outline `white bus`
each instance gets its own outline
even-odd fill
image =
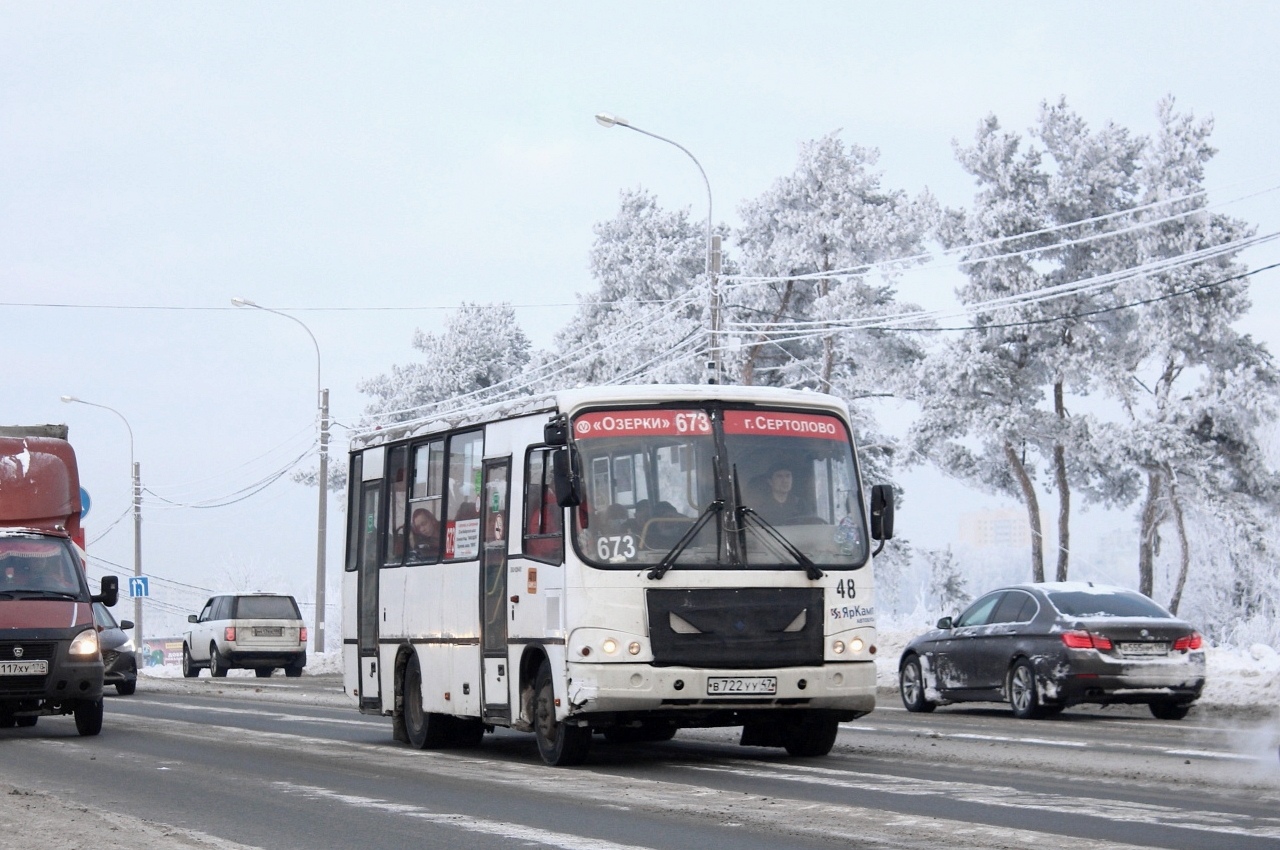
[[[744,745],[784,747],[794,756],[827,755],[840,724],[874,709],[876,640],[871,540],[892,537],[892,492],[878,484],[863,498],[846,404],[829,395],[758,387],[651,385],[575,389],[375,430],[352,439],[343,606],[345,688],[364,713],[392,716],[394,738],[420,748],[475,746],[495,726],[533,732],[542,759],[552,766],[582,763],[597,732],[610,742],[667,740],[681,727],[741,726]]]

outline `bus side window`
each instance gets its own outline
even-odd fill
[[[408,505],[408,564],[436,563],[440,560],[441,545],[444,462],[444,440],[435,440],[430,443],[416,446],[413,453],[412,484]]]
[[[406,446],[398,446],[390,451],[387,477],[390,484],[390,491],[387,505],[388,519],[384,529],[387,536],[384,566],[398,566],[404,561],[407,532],[407,456],[408,450]]]
[[[530,558],[552,564],[562,564],[564,556],[563,510],[556,501],[552,477],[551,457],[553,448],[531,449],[526,457],[524,514],[523,553]]]

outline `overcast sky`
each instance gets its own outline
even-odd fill
[[[230,306],[234,295],[292,313],[315,334],[336,420],[354,424],[365,403],[355,384],[411,360],[413,330],[436,331],[460,301],[510,301],[535,344],[545,347],[592,283],[586,271],[593,224],[615,215],[620,190],[643,187],[700,222],[707,216],[706,192],[694,166],[677,149],[622,129],[602,129],[591,116],[605,110],[681,143],[699,158],[711,182],[717,224],[737,225],[737,208],[795,167],[799,144],[838,129],[844,142],[880,149],[886,187],[933,192],[946,206],[966,205],[973,187],[954,161],[951,141],[969,142],[980,118],[992,112],[1010,129],[1026,130],[1043,100],[1063,97],[1095,126],[1111,119],[1141,134],[1155,129],[1155,102],[1172,93],[1182,109],[1215,118],[1218,156],[1209,169],[1210,200],[1268,233],[1280,230],[1276,149],[1279,10],[1271,3],[1165,3],[704,3],[262,4],[80,3],[0,5],[0,355],[6,368],[0,422],[68,422],[94,506],[86,522],[91,539],[129,508],[129,434],[111,412],[58,402],[65,393],[117,409],[130,423],[145,485],[173,503],[225,501],[306,450],[315,435],[316,356],[305,330],[283,317]],[[225,508],[178,508],[148,495],[143,534],[144,571],[205,589],[249,582],[311,598],[315,563],[315,492],[285,481]],[[953,532],[961,500],[923,502],[931,515],[900,517],[900,530],[927,545],[942,545]],[[1280,348],[1280,278],[1270,272],[1253,278],[1256,306],[1248,327]],[[929,305],[947,304],[955,281],[924,275],[903,280],[903,298]],[[91,547],[91,553],[132,568],[132,534],[126,520]],[[330,604],[336,603],[342,530],[340,498],[330,513]],[[196,610],[204,592],[170,586],[156,604]],[[1245,257],[1255,267],[1280,259],[1274,247]],[[345,432],[338,428],[333,453],[344,463]],[[916,472],[908,482],[928,489],[931,475]]]

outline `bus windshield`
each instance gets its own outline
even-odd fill
[[[851,440],[844,422],[830,414],[793,411],[719,408],[629,410],[585,413],[574,419],[574,434],[582,471],[584,504],[575,514],[575,541],[583,560],[598,567],[636,567],[663,563],[676,568],[856,568],[867,562],[868,548]]]

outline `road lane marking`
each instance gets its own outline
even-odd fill
[[[1121,823],[1140,823],[1209,832],[1265,838],[1280,838],[1280,819],[1221,812],[1189,810],[1134,802],[1021,791],[1013,787],[941,780],[932,780],[845,771],[838,769],[794,765],[778,766],[775,771],[741,766],[677,765],[688,770],[724,773],[744,777],[777,780],[844,788],[851,791],[872,792],[909,796],[933,796],[985,806],[1047,811],[1070,815],[1094,817]]]
[[[466,814],[434,812],[423,807],[356,795],[344,794],[326,788],[274,781],[273,786],[286,793],[300,795],[313,799],[339,802],[356,808],[373,809],[393,814],[411,817],[470,832],[507,838],[516,841],[572,850],[652,850],[645,846],[620,843],[562,832],[555,832],[521,824],[478,818]]]
[[[1047,746],[1086,748],[1091,745],[1084,742],[1026,737],[1013,737],[977,734],[973,733],[949,733],[946,737],[959,739],[1014,743],[1023,743]]]

